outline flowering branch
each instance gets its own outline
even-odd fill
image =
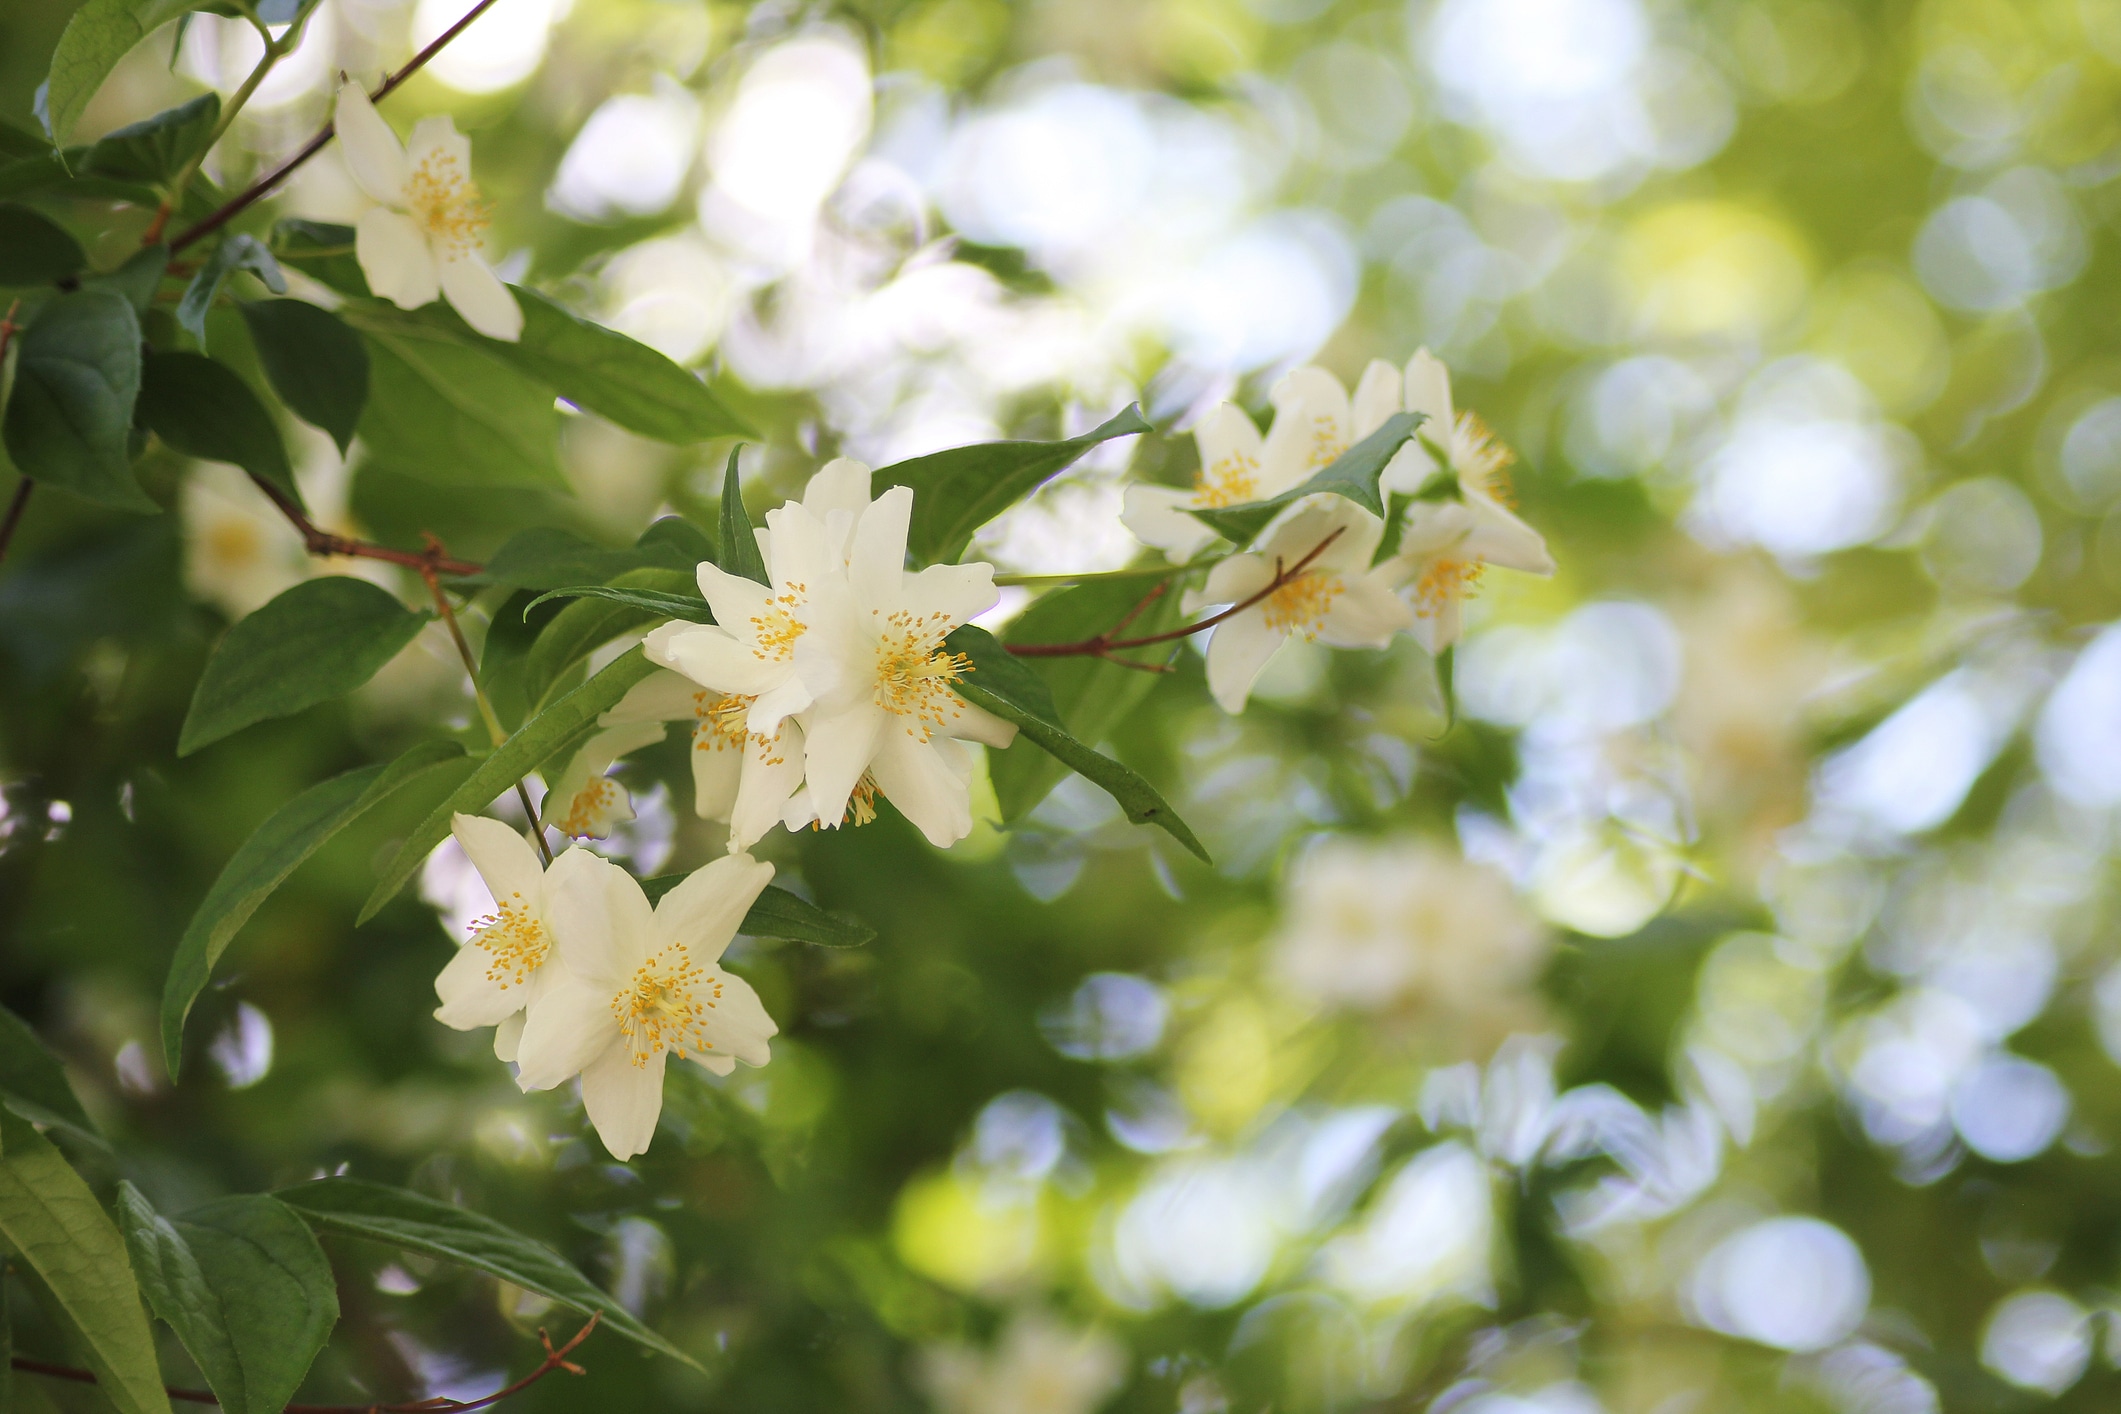
[[[1178,640],[1206,630],[1262,602],[1301,576],[1343,533],[1343,529],[1335,529],[1296,562],[1285,568],[1280,557],[1276,556],[1274,577],[1255,594],[1208,618],[1164,632],[1125,639],[1116,636],[1168,587],[1160,583],[1112,628],[1089,638],[1068,643],[1006,645],[1010,653],[1024,657],[1096,657],[1138,669],[1158,672],[1162,669],[1113,657],[1114,652]]]
[[[398,565],[426,575],[430,572],[451,577],[463,577],[481,573],[484,567],[477,563],[450,558],[442,553],[440,545],[430,537],[428,548],[421,552],[410,552],[334,534],[317,527],[287,493],[264,478],[253,475],[252,480],[302,536],[308,553],[322,556],[344,556],[371,559]]]
[[[298,168],[318,153],[335,135],[334,125],[328,121],[323,128],[281,165],[173,239],[170,244],[172,255],[216,230],[272,191]],[[371,101],[380,101],[421,68],[494,4],[495,0],[479,0],[464,16],[370,93]]]
[[[400,1403],[334,1404],[288,1404],[283,1414],[465,1414],[497,1404],[560,1369],[579,1376],[585,1369],[566,1358],[587,1338],[599,1322],[600,1314],[592,1314],[588,1322],[565,1344],[555,1349],[543,1327],[537,1332],[546,1354],[538,1368],[501,1390],[470,1402],[442,1396]],[[96,1385],[98,1377],[91,1371],[20,1356],[11,1358],[12,1369],[76,1383]],[[219,1406],[221,1402],[212,1392],[167,1386],[166,1393],[171,1399],[189,1403]]]
[[[307,18],[277,40],[252,8],[245,6],[245,16],[257,31],[265,47],[259,62],[230,98],[212,131],[196,153],[174,177],[152,221],[141,237],[140,244],[148,247],[161,239],[174,209],[211,149],[230,128],[238,114],[277,63],[299,43]]]

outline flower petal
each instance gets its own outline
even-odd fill
[[[1351,440],[1359,440],[1377,430],[1388,418],[1402,410],[1403,377],[1400,371],[1385,361],[1373,359],[1364,371],[1353,396],[1351,412]]]
[[[696,721],[703,707],[710,704],[716,694],[674,671],[665,670],[651,674],[633,687],[616,705],[599,717],[599,726],[607,727],[636,722]]]
[[[358,83],[348,82],[340,85],[334,107],[334,127],[342,156],[357,185],[373,200],[392,206],[404,206],[408,166],[405,150]]]
[[[1207,674],[1211,693],[1224,711],[1235,715],[1244,709],[1252,687],[1268,662],[1286,641],[1286,634],[1267,625],[1263,612],[1254,609],[1238,614],[1214,628],[1207,653]]]
[[[582,1071],[581,1095],[586,1113],[604,1145],[614,1158],[623,1161],[643,1153],[653,1139],[662,1106],[667,1053],[655,1050],[642,1058],[644,1063],[637,1066],[625,1047],[614,1047]]]
[[[496,1058],[505,1063],[514,1063],[518,1058],[525,1021],[525,1013],[517,1012],[502,1020],[495,1028],[493,1045]]]
[[[773,591],[783,597],[783,604],[801,618],[800,603],[786,604],[787,598],[804,599],[812,587],[820,585],[828,574],[840,568],[828,547],[825,526],[803,504],[791,502],[768,512],[765,517],[768,534],[763,550]]]
[[[858,702],[843,711],[807,724],[805,739],[805,778],[818,819],[828,827],[837,826],[845,813],[849,797],[874,756],[886,713],[870,702]]]
[[[1465,553],[1469,556],[1500,567],[1543,576],[1553,575],[1556,567],[1544,540],[1539,533],[1503,506],[1486,496],[1472,495],[1465,501],[1474,523],[1465,540]]]
[[[982,561],[966,564],[930,566],[904,579],[898,603],[924,620],[932,613],[942,613],[952,629],[991,609],[998,602],[999,592],[993,584],[993,566]]]
[[[894,726],[884,732],[870,770],[879,790],[935,847],[946,848],[969,835],[972,825],[968,786],[946,763],[939,750],[948,739],[924,742],[913,732]],[[948,749],[958,751],[965,749],[949,742]]]
[[[753,988],[743,978],[721,971],[722,988],[708,1028],[716,1051],[755,1066],[766,1065],[771,1057],[767,1041],[779,1031]]]
[[[1296,486],[1336,458],[1348,446],[1351,411],[1347,391],[1330,372],[1309,366],[1293,370],[1277,383],[1270,398],[1278,411],[1263,446],[1260,497],[1270,497]]]
[[[644,653],[650,659],[674,669],[701,686],[725,693],[754,696],[778,686],[789,675],[787,663],[763,659],[750,647],[717,625],[667,624],[651,632],[644,643]]]
[[[1264,439],[1250,415],[1237,405],[1225,401],[1198,420],[1193,431],[1203,476],[1210,484],[1226,483],[1233,471],[1256,477],[1264,452]]]
[[[849,550],[848,581],[856,604],[869,606],[897,603],[904,570],[913,494],[910,487],[894,486],[879,496],[859,518]]]
[[[422,307],[436,300],[440,290],[437,266],[426,235],[410,218],[382,206],[364,212],[356,225],[355,258],[372,292],[408,310]]]
[[[476,251],[460,251],[443,255],[438,262],[438,281],[451,306],[475,331],[497,341],[518,342],[523,326],[523,315],[514,295]]]
[[[586,849],[576,848],[562,852],[548,871],[545,884],[545,921],[569,971],[608,991],[615,990],[643,959],[633,955],[631,939],[622,937],[614,915],[615,875],[639,893],[638,885],[620,868]]]
[[[1221,561],[1213,567],[1197,595],[1189,594],[1184,607],[1189,614],[1208,604],[1228,604],[1240,602],[1263,589],[1275,578],[1271,560],[1259,554],[1239,554]]]
[[[774,875],[774,867],[745,853],[734,853],[716,859],[690,875],[663,897],[654,910],[654,923],[664,944],[682,943],[697,965],[711,964],[720,958],[748,911]]]
[[[1017,726],[961,699],[961,710],[950,720],[945,730],[950,737],[962,740],[975,741],[995,749],[1004,749],[1013,744],[1018,731]]]
[[[424,116],[415,123],[404,149],[409,172],[431,163],[452,165],[466,183],[470,180],[472,151],[470,139],[457,130],[452,116],[445,114]]]
[[[608,1051],[626,1054],[612,1009],[614,991],[574,975],[561,974],[528,1009],[517,1053],[518,1085],[525,1091],[549,1089],[578,1073]]]
[[[1172,487],[1136,483],[1125,488],[1121,518],[1123,525],[1145,544],[1164,551],[1173,564],[1189,560],[1217,536],[1215,532],[1185,510],[1197,501],[1193,493]]]
[[[492,818],[456,813],[452,820],[452,834],[480,875],[496,902],[535,913],[542,904],[543,868],[529,841],[515,828]]]
[[[469,1030],[492,1026],[523,1010],[531,996],[529,987],[511,985],[516,974],[495,967],[492,952],[474,941],[462,944],[435,979],[434,988],[442,1004],[434,1013],[437,1020],[456,1030]]]
[[[747,850],[785,817],[787,803],[802,783],[805,766],[804,733],[793,719],[785,721],[762,745],[755,736],[745,744],[740,776],[729,812],[731,850]]]
[[[1440,444],[1447,439],[1455,421],[1448,368],[1423,346],[1412,357],[1405,370],[1405,410],[1426,415],[1425,433]]]
[[[842,457],[829,462],[810,478],[802,498],[802,506],[822,522],[831,511],[839,509],[858,516],[871,502],[872,468],[860,462]]]
[[[1412,628],[1414,621],[1410,606],[1391,590],[1388,572],[1349,578],[1328,607],[1316,637],[1330,646],[1346,648],[1382,648],[1398,633]]]
[[[744,760],[744,746],[731,741],[710,723],[703,723],[694,730],[691,755],[695,795],[695,813],[702,819],[728,820],[737,797]]]

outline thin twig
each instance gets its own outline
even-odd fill
[[[263,52],[259,62],[223,107],[217,122],[204,143],[171,181],[164,198],[140,240],[141,247],[152,246],[160,240],[175,208],[210,151],[229,130],[238,114],[277,63],[299,43],[301,31],[299,26],[277,41],[253,10],[248,16],[263,42]]]
[[[555,1349],[543,1327],[537,1331],[546,1356],[534,1371],[499,1391],[469,1402],[441,1396],[409,1402],[353,1404],[288,1404],[283,1414],[464,1414],[488,1407],[524,1390],[559,1369],[579,1376],[585,1370],[567,1358],[589,1336],[601,1319],[598,1312],[565,1344]],[[94,1372],[15,1355],[10,1362],[13,1369],[60,1380],[91,1385],[100,1383]],[[165,1393],[172,1399],[195,1404],[220,1405],[220,1400],[212,1392],[167,1386]]]
[[[1112,656],[1115,652],[1183,639],[1213,627],[1262,602],[1299,577],[1344,533],[1337,528],[1287,569],[1277,556],[1275,575],[1264,588],[1244,600],[1208,618],[1164,632],[1125,640],[1113,636],[1148,606],[1146,598],[1113,628],[1092,637],[1070,643],[1005,645],[1012,654],[1025,657],[1095,657],[1142,669],[1148,665],[1126,663]]]
[[[345,556],[371,559],[398,565],[424,574],[430,569],[441,575],[457,578],[480,574],[484,567],[478,563],[459,560],[434,552],[408,552],[327,532],[316,526],[284,490],[264,478],[254,475],[251,479],[302,536],[308,553],[322,556]]]
[[[271,191],[330,142],[336,130],[329,121],[306,144],[272,172],[254,182],[241,193],[173,239],[170,247],[173,254],[216,230]],[[379,102],[409,78],[494,4],[496,0],[480,0],[458,21],[369,94],[372,102]]]

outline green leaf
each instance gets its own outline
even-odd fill
[[[1301,485],[1271,499],[1216,509],[1192,509],[1189,513],[1238,546],[1248,545],[1283,508],[1305,497],[1321,493],[1343,496],[1382,518],[1387,511],[1379,489],[1379,479],[1387,464],[1425,419],[1422,413],[1398,413]]]
[[[1041,659],[1035,670],[1021,659],[1012,659],[1045,680],[1059,713],[1059,719],[1080,740],[1091,743],[1105,742],[1140,704],[1157,680],[1153,673],[1130,669],[1099,657]],[[1094,581],[1054,591],[1039,598],[1004,631],[1009,643],[1075,642],[1110,629],[1139,605],[1151,586],[1137,581]],[[1068,772],[1065,764],[1045,753],[1006,751],[989,755],[990,773],[1004,821],[1014,821],[1034,809]],[[1169,587],[1126,625],[1125,636],[1147,636],[1175,627],[1181,617],[1178,594]]]
[[[715,622],[706,602],[697,592],[688,594],[600,585],[579,585],[554,589],[531,601],[527,608],[534,608],[550,600],[574,598],[596,598],[634,608],[656,618],[685,620],[698,623]]]
[[[202,354],[183,352],[151,352],[144,361],[136,419],[175,451],[195,458],[232,463],[280,488],[300,505],[292,467],[272,416],[248,384],[229,367]]]
[[[433,331],[378,314],[374,306],[348,304],[340,315],[361,333],[368,347],[371,373],[370,392],[358,429],[372,452],[387,463],[442,485],[567,489],[554,453],[559,419],[551,391],[485,352]]]
[[[152,1310],[174,1331],[203,1374],[222,1407],[236,1414],[279,1414],[293,1396],[339,1317],[333,1272],[310,1227],[291,1208],[266,1194],[235,1196],[209,1203],[174,1220],[162,1218],[132,1184],[120,1181],[118,1207],[135,1270]]]
[[[46,284],[78,273],[87,266],[87,253],[75,237],[56,222],[29,207],[14,203],[0,203],[0,286],[21,286]]]
[[[673,444],[687,444],[725,436],[750,435],[750,428],[719,402],[701,379],[660,353],[617,332],[575,316],[538,292],[511,286],[525,319],[521,335],[514,343],[491,340],[472,331],[442,306],[430,306],[429,318],[456,322],[463,336],[551,388],[569,402],[643,436]]]
[[[219,957],[254,912],[289,875],[341,829],[384,800],[444,767],[470,766],[460,744],[453,742],[429,742],[413,747],[391,763],[361,767],[309,788],[268,817],[242,844],[221,871],[180,938],[165,984],[160,1015],[167,1072],[175,1079],[181,1071],[183,1029],[190,1010],[209,981]]]
[[[61,35],[50,63],[48,76],[39,93],[38,114],[54,144],[63,143],[94,94],[120,60],[158,26],[194,6],[195,0],[88,0],[73,14]]]
[[[360,688],[410,641],[432,614],[411,612],[386,591],[369,582],[345,576],[323,576],[294,586],[232,627],[217,645],[201,676],[180,735],[178,754],[183,756],[257,722],[289,715]]]
[[[342,455],[348,450],[368,396],[370,373],[368,351],[358,335],[333,313],[302,300],[281,299],[238,303],[266,377],[276,394],[297,416],[330,434]]]
[[[646,1347],[699,1368],[696,1361],[647,1328],[612,1297],[593,1285],[573,1266],[544,1245],[482,1215],[412,1191],[346,1177],[329,1177],[279,1190],[275,1196],[292,1207],[319,1232],[367,1240],[485,1272],[586,1315],[601,1312],[602,1325]]]
[[[0,1110],[0,1236],[80,1338],[103,1395],[123,1414],[170,1414],[158,1366],[154,1341],[135,1283],[124,1240],[88,1187],[54,1146],[27,1121]]]
[[[621,603],[586,597],[570,603],[551,619],[534,643],[525,659],[523,684],[527,701],[535,709],[573,666],[599,646],[650,623],[663,615]],[[614,580],[612,588],[658,591],[669,594],[697,593],[695,574],[658,567],[629,571]]]
[[[705,531],[682,516],[671,515],[658,518],[637,538],[636,549],[652,563],[693,572],[701,562],[714,563],[716,551]]]
[[[157,244],[137,251],[115,270],[85,277],[83,287],[109,289],[125,297],[138,316],[146,316],[167,269],[169,251],[166,244]]]
[[[219,95],[209,92],[178,106],[116,130],[93,143],[81,164],[81,170],[98,175],[155,184],[167,181],[203,154],[222,113]]]
[[[920,564],[956,562],[969,544],[974,532],[1097,445],[1114,438],[1154,431],[1135,404],[1085,435],[1058,441],[1002,441],[949,449],[879,469],[874,479],[878,489],[903,484],[916,492],[908,540],[910,553]]]
[[[970,624],[955,630],[945,642],[948,647],[973,659],[973,671],[953,684],[953,690],[969,702],[1015,724],[1022,736],[1112,795],[1133,824],[1153,824],[1165,830],[1204,862],[1213,862],[1192,831],[1148,781],[1132,769],[1090,748],[1057,723],[1053,699],[1043,683],[988,633]],[[1040,683],[1036,692],[1028,690],[1024,678]]]
[[[15,1114],[39,1124],[55,1126],[100,1147],[106,1147],[100,1132],[82,1107],[64,1073],[62,1065],[25,1021],[7,1009],[0,1008],[0,1098]]]
[[[738,466],[740,447],[732,447],[725,472],[725,483],[720,505],[719,522],[720,537],[717,564],[728,573],[750,579],[759,584],[769,584],[770,580],[757,539],[742,498]]]
[[[587,582],[602,583],[649,563],[649,556],[636,546],[622,549],[599,546],[569,532],[551,527],[534,527],[516,533],[489,558],[482,580],[538,591]]]
[[[291,266],[339,293],[363,299],[372,295],[355,256],[356,231],[354,227],[292,218],[280,220],[272,230],[271,248],[283,265]]]
[[[444,801],[410,834],[365,903],[356,923],[364,923],[393,898],[448,833],[454,813],[478,813],[588,727],[657,667],[634,647],[537,715],[482,761],[464,783]]]
[[[875,941],[875,930],[830,913],[777,886],[768,886],[753,904],[737,930],[740,934],[808,942],[829,947],[860,947]],[[655,903],[690,876],[683,874],[671,874],[640,880],[641,886],[650,903]]]
[[[225,236],[195,275],[180,300],[176,315],[178,322],[198,340],[202,349],[206,347],[206,320],[225,280],[238,269],[250,269],[274,294],[284,294],[287,288],[285,278],[271,252],[252,236],[239,233]]]
[[[154,513],[161,509],[141,489],[130,466],[129,435],[140,382],[141,336],[135,311],[123,296],[107,289],[82,289],[44,303],[22,336],[14,384],[2,428],[7,452],[21,473],[116,509]]]

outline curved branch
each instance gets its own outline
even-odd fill
[[[565,1344],[555,1349],[543,1327],[538,1332],[546,1357],[532,1372],[497,1392],[475,1400],[462,1401],[443,1396],[398,1403],[332,1404],[288,1404],[283,1414],[465,1414],[494,1405],[532,1385],[559,1369],[579,1375],[585,1370],[567,1358],[590,1335],[600,1320],[600,1313],[593,1313],[587,1323]],[[98,1378],[93,1372],[17,1355],[10,1360],[12,1369],[80,1384],[98,1384]],[[166,1393],[173,1401],[218,1406],[221,1402],[212,1392],[167,1386]]]
[[[307,552],[321,556],[342,556],[371,559],[399,565],[425,575],[436,574],[457,578],[481,573],[484,567],[477,563],[450,558],[442,553],[439,543],[429,537],[429,548],[421,552],[404,551],[331,533],[316,526],[285,491],[268,480],[253,474],[251,479],[302,536]]]

